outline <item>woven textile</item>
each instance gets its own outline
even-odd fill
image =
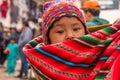
[[[112,80],[120,80],[120,68],[119,70],[120,66],[120,54],[114,63],[114,65],[112,66],[111,79]],[[120,50],[120,47],[117,48]]]
[[[64,42],[60,43],[43,46],[41,46],[41,43],[44,41],[43,40],[40,36],[34,39],[27,44],[26,45],[23,49],[24,53],[34,70],[34,71],[37,75],[38,80],[98,80],[99,77],[99,80],[112,80],[111,77],[111,73],[114,69],[112,67],[113,66],[115,61],[118,57],[120,52],[119,45],[120,47],[120,24],[116,24],[118,25],[111,26],[95,32],[91,33],[87,35],[82,36],[73,40],[68,40]],[[35,46],[39,44],[40,46]]]

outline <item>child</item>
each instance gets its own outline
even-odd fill
[[[113,64],[113,63],[117,57],[119,51],[115,52],[118,50],[116,45],[119,45],[120,33],[118,30],[120,29],[120,24],[106,28],[102,30],[97,31],[93,33],[88,34],[87,35],[88,31],[86,27],[86,23],[84,19],[84,17],[81,11],[72,3],[67,1],[68,2],[57,2],[59,3],[54,2],[48,3],[46,4],[47,8],[45,6],[45,11],[43,15],[42,32],[43,38],[40,36],[30,41],[23,49],[24,53],[29,61],[33,69],[36,74],[38,80],[44,79],[47,80],[52,80],[50,79],[57,80],[87,80],[104,79],[109,78],[110,70]],[[35,46],[39,44],[41,46]]]
[[[12,37],[10,40],[10,42],[7,46],[7,47],[9,50],[9,54],[7,56],[7,74],[8,76],[13,75],[14,77],[15,69],[16,60],[18,53],[18,44],[16,44],[16,38]]]
[[[71,1],[70,3],[66,1],[67,2],[63,2],[59,3],[59,1],[57,6],[57,3],[53,2],[49,2],[45,4],[44,8],[44,12],[42,22],[43,20],[42,29],[42,33],[45,45],[47,44],[56,43],[64,41],[68,39],[74,38],[84,35],[88,33],[87,27],[85,21],[85,19],[81,10],[79,10]],[[53,41],[52,39],[53,38],[57,41]],[[72,34],[69,33],[73,32],[72,33]],[[51,7],[48,7],[49,6]]]

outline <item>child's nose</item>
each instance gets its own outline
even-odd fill
[[[73,39],[75,37],[72,33],[68,33],[67,36],[66,40],[67,39]]]
[[[74,37],[68,37],[67,40],[75,39],[74,38]]]

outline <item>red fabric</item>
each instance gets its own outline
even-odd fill
[[[68,40],[64,42],[50,45],[35,47],[35,46],[30,48],[30,47],[27,46],[34,44],[33,43],[41,42],[40,36],[37,40],[38,41],[34,41],[35,39],[28,44],[24,47],[24,52],[30,63],[35,66],[36,69],[39,74],[43,74],[48,80],[52,79],[57,80],[95,80],[96,76],[99,74],[106,74],[106,76],[102,79],[106,80],[118,80],[119,76],[119,69],[120,64],[118,62],[120,59],[118,56],[120,56],[119,54],[120,52],[119,45],[120,47],[120,33],[119,28],[120,30],[120,23],[119,25],[113,26],[90,34],[83,36],[80,37],[80,38],[72,40]],[[70,65],[74,63],[75,64],[82,64],[82,63],[90,65],[91,66],[85,67],[87,66],[78,66]],[[94,41],[95,41],[99,42],[95,44]],[[92,37],[93,39],[94,40],[92,44]],[[100,31],[103,33],[101,35]],[[96,63],[94,66],[93,63]],[[117,71],[118,69],[118,72],[115,71]],[[110,73],[113,72],[112,74]],[[84,36],[84,40],[83,39]],[[89,39],[90,37],[91,39]],[[92,67],[91,65],[92,63]],[[115,76],[114,74],[115,72]],[[102,37],[104,38],[101,38]],[[115,78],[116,76],[116,79]]]
[[[116,60],[112,69],[111,76],[111,80],[120,80],[120,55],[119,55],[119,56]],[[119,52],[118,50],[117,53],[120,54],[120,50]]]
[[[75,67],[71,67],[69,66],[69,68],[67,68],[68,66],[65,65],[61,63],[57,63],[59,62],[53,60],[53,59],[50,58],[45,56],[45,55],[40,54],[40,53],[33,49],[31,50],[29,50],[28,53],[34,53],[30,55],[33,56],[36,58],[36,57],[40,58],[48,63],[45,64],[53,64],[51,65],[55,67],[53,68],[60,69],[63,71],[64,71],[65,67],[68,69],[66,71],[74,73],[79,73],[77,74],[83,73],[84,75],[84,71],[86,73],[92,72],[90,71],[94,68],[93,67],[86,69],[88,68],[85,69],[78,67],[79,68]],[[63,76],[57,75],[56,74],[56,73],[51,72],[51,71],[43,66],[42,66],[37,62],[36,62],[32,56],[31,59],[29,54],[25,54],[30,62],[33,64],[31,65],[37,66],[38,70],[39,69],[43,72],[45,73],[43,74],[50,75],[52,76],[48,76],[57,80],[60,79],[58,78],[69,80],[73,80],[73,78],[71,79]],[[81,80],[86,80],[86,78],[85,78]],[[57,65],[58,68],[56,68]],[[42,71],[43,69],[44,71]]]

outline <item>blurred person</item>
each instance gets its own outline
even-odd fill
[[[44,8],[45,11],[43,15],[44,16],[42,22],[42,36],[44,37],[39,36],[36,38],[30,41],[23,49],[25,55],[29,61],[36,74],[36,78],[39,80],[44,79],[49,80],[53,79],[54,80],[60,80],[58,79],[67,80],[97,80],[97,79],[101,80],[106,79],[106,80],[111,79],[111,70],[114,65],[115,60],[118,58],[120,51],[120,46],[119,48],[120,42],[120,24],[117,24],[113,26],[108,27],[98,31],[91,33],[88,34],[87,28],[84,16],[83,17],[82,11],[77,8],[73,4],[73,3],[68,2],[64,1],[66,2],[60,2],[56,3],[54,2],[50,2],[44,5],[48,6]]]
[[[17,30],[16,27],[13,26],[8,29],[10,29],[9,34],[8,42],[10,42],[10,40],[12,37],[16,38],[16,43],[18,43],[19,37],[20,35]],[[17,60],[21,59],[20,58],[20,54],[17,55]]]
[[[15,37],[16,38],[16,42],[18,42],[19,36],[18,32],[17,34],[17,29],[14,27],[10,27],[10,31],[9,40],[11,37]]]
[[[4,39],[2,44],[4,48],[3,50],[4,50],[9,42],[9,31],[4,31],[3,36],[4,34]],[[0,59],[0,63],[2,66],[2,68],[6,60],[7,56],[7,54],[4,54],[4,51],[3,54],[2,54]]]
[[[28,20],[33,21],[35,24],[38,18],[37,11],[37,3],[33,0],[29,0],[30,2],[30,7],[28,7],[29,10],[27,14],[28,16]]]
[[[22,23],[21,33],[19,37],[18,43],[20,56],[21,58],[21,64],[22,62],[20,72],[18,76],[16,77],[21,78],[27,78],[28,74],[28,63],[25,56],[24,55],[22,49],[26,43],[27,43],[32,39],[32,35],[33,35],[31,30],[29,26],[27,21],[23,20]],[[24,73],[24,77],[23,75]]]
[[[43,5],[38,5],[37,12],[37,16],[38,18],[42,18],[43,12],[42,8],[43,10]]]
[[[35,30],[34,38],[35,37],[42,35],[42,24],[43,23],[39,22],[36,27]]]
[[[95,26],[105,24],[109,24],[109,21],[105,19],[101,18],[100,18],[99,14],[100,15],[101,8],[99,3],[95,0],[87,0],[89,1],[85,1],[82,8],[85,14],[86,19],[88,27],[89,26]]]
[[[4,36],[3,25],[4,24],[0,23],[0,67],[3,67],[2,59],[4,55],[4,50],[5,46],[4,41]]]
[[[9,54],[7,56],[7,75],[8,77],[13,76],[15,75],[15,71],[16,61],[18,54],[18,44],[16,42],[16,38],[15,37],[11,37],[10,39],[10,43],[8,44],[6,49],[4,49],[9,51],[4,51],[5,54]]]
[[[19,11],[20,19],[24,18],[27,19],[29,19],[27,18],[31,16],[27,16],[27,14],[29,10],[26,3],[26,0],[17,0],[18,2]]]
[[[8,1],[6,0],[2,0],[2,4],[0,5],[1,13],[2,18],[6,18],[9,6],[8,5]]]
[[[17,23],[19,18],[19,9],[18,5],[14,4],[13,0],[11,0],[10,13],[11,25],[13,23]]]

